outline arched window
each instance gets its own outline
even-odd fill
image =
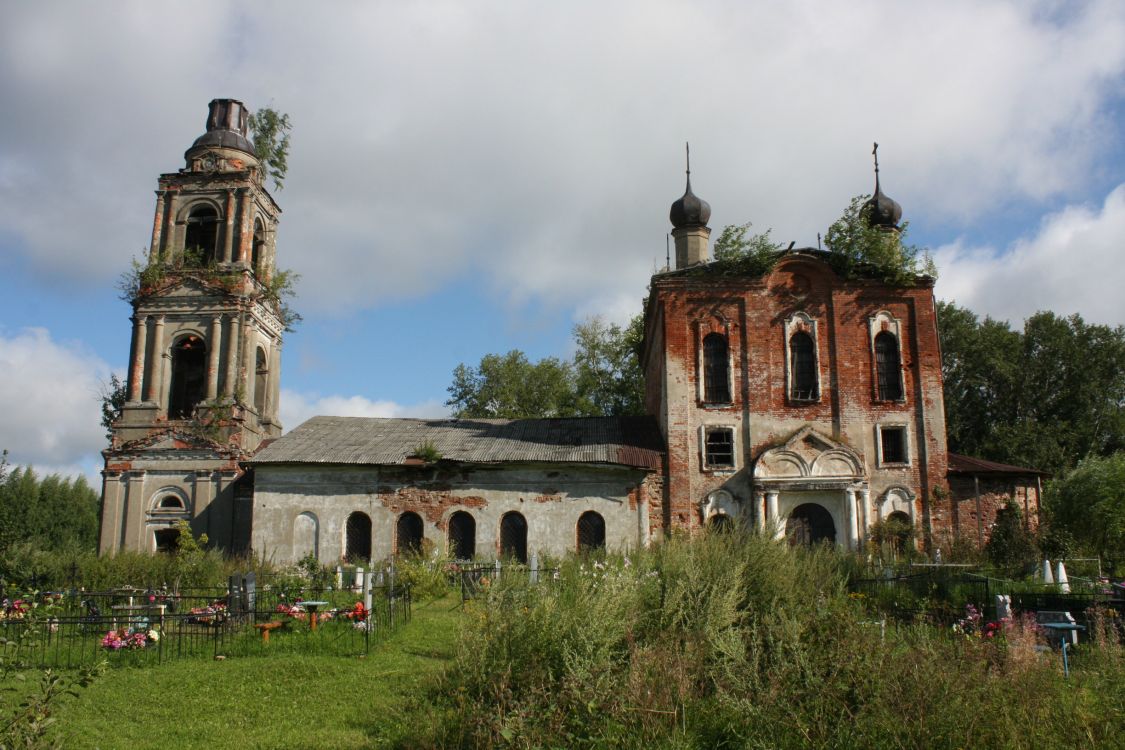
[[[293,527],[293,559],[300,560],[311,555],[314,559],[319,559],[318,539],[319,522],[317,517],[313,512],[301,512],[294,520]]]
[[[900,400],[903,396],[903,391],[901,379],[901,363],[898,342],[895,336],[888,332],[884,331],[875,336],[874,342],[877,376],[877,391],[879,400]]]
[[[220,225],[218,212],[212,207],[208,205],[201,205],[192,209],[187,219],[184,247],[186,264],[199,265],[209,265],[217,262],[218,234]]]
[[[350,561],[359,562],[365,562],[371,559],[371,537],[372,523],[370,517],[364,513],[356,511],[350,514],[347,519],[345,530],[345,558]]]
[[[913,539],[915,532],[910,516],[902,511],[894,511],[884,519],[880,542],[890,543],[895,551],[899,553],[905,552],[908,546]]]
[[[448,524],[448,537],[449,553],[455,560],[471,560],[475,555],[475,545],[476,523],[472,515],[463,511],[456,511],[450,518]]]
[[[256,353],[256,362],[254,386],[254,406],[260,417],[264,414],[267,391],[268,368],[266,354],[262,348],[258,347]]]
[[[502,517],[500,527],[500,553],[502,557],[516,559],[522,563],[527,563],[527,523],[524,517],[518,512],[509,512]]]
[[[703,340],[704,376],[704,403],[727,403],[731,402],[729,383],[729,362],[727,337],[719,333],[709,333]]]
[[[205,397],[206,385],[206,344],[199,336],[189,335],[180,339],[172,348],[172,366],[168,413],[169,419],[183,419],[190,418],[194,409]]]
[[[183,499],[176,495],[166,495],[159,500],[158,509],[164,511],[182,511],[185,509]]]
[[[835,525],[830,513],[821,505],[814,503],[805,503],[793,509],[786,522],[786,535],[791,545],[811,545],[823,542],[836,543]]]
[[[814,400],[819,398],[819,392],[815,358],[814,343],[812,337],[804,331],[798,331],[790,337],[790,348],[791,400]]]
[[[421,517],[415,512],[405,512],[399,516],[396,526],[396,553],[400,555],[415,554],[421,552],[423,537],[423,523]]]
[[[581,514],[577,523],[577,547],[580,552],[587,551],[604,550],[606,546],[606,532],[604,519],[598,512],[588,511]]]
[[[255,218],[254,227],[252,251],[252,269],[255,274],[261,275],[261,270],[260,265],[263,258],[265,243],[265,232],[260,218]]]

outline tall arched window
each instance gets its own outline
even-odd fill
[[[456,511],[450,518],[448,524],[448,543],[450,556],[458,560],[471,560],[475,554],[475,540],[476,526],[474,517],[465,511]]]
[[[500,527],[500,552],[502,557],[516,559],[522,563],[527,563],[527,523],[524,517],[518,512],[509,512],[502,517]]]
[[[879,400],[900,400],[903,396],[903,391],[901,379],[901,363],[898,342],[895,336],[888,332],[884,331],[875,336],[874,343],[877,377],[877,391]]]
[[[205,265],[209,265],[217,261],[218,235],[220,225],[218,212],[212,207],[208,205],[201,205],[192,209],[187,219],[184,247],[185,251],[185,262],[193,262]]]
[[[199,336],[189,335],[180,339],[172,348],[172,365],[168,412],[169,419],[185,419],[191,417],[194,409],[205,397],[206,389],[206,344]]]
[[[819,392],[815,358],[814,343],[812,337],[804,331],[798,331],[790,337],[790,356],[791,390],[790,397],[794,400],[814,400],[819,398]]]
[[[265,232],[260,218],[256,218],[254,224],[252,252],[252,269],[255,274],[261,275],[261,271],[260,264],[263,258],[265,242]]]
[[[268,368],[266,354],[262,348],[258,347],[256,353],[256,362],[254,386],[254,406],[260,417],[264,414],[267,391]]]
[[[586,511],[579,517],[577,525],[577,544],[579,552],[586,551],[604,550],[606,545],[606,533],[604,517],[593,511]]]
[[[703,340],[704,378],[704,402],[709,403],[727,403],[731,402],[729,383],[729,362],[727,337],[719,333],[709,333]]]
[[[400,555],[415,554],[421,552],[423,537],[423,523],[421,517],[415,512],[405,512],[399,516],[396,526],[396,553]]]
[[[350,514],[347,519],[345,530],[345,556],[349,561],[358,562],[365,562],[371,559],[371,537],[372,523],[370,517],[364,513],[356,511]]]

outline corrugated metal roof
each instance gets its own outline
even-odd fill
[[[999,463],[949,452],[948,457],[949,471],[953,473],[976,474],[1040,475],[1045,476],[1050,476],[1049,472]]]
[[[616,464],[656,470],[662,466],[663,445],[657,425],[651,417],[604,417],[513,420],[491,419],[404,419],[318,416],[310,419],[292,431],[264,447],[248,464],[308,463],[402,465],[422,445],[431,443],[444,460],[471,463],[539,462]]]

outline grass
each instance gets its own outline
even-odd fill
[[[412,621],[375,646],[366,659],[286,654],[218,660],[184,660],[149,669],[114,668],[59,710],[57,738],[66,748],[171,748],[208,746],[250,748],[294,747],[363,748],[400,744],[413,734],[419,723],[429,721],[421,695],[453,657],[460,615],[457,599],[447,598],[415,606]]]

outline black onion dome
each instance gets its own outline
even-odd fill
[[[692,192],[689,175],[687,179],[687,184],[685,194],[671,205],[669,217],[672,224],[675,228],[680,228],[692,226],[705,226],[710,219],[711,209],[709,203],[698,197]]]
[[[869,209],[868,218],[871,227],[890,229],[897,229],[902,216],[902,208],[898,202],[883,193],[877,181],[875,193],[864,206]]]

